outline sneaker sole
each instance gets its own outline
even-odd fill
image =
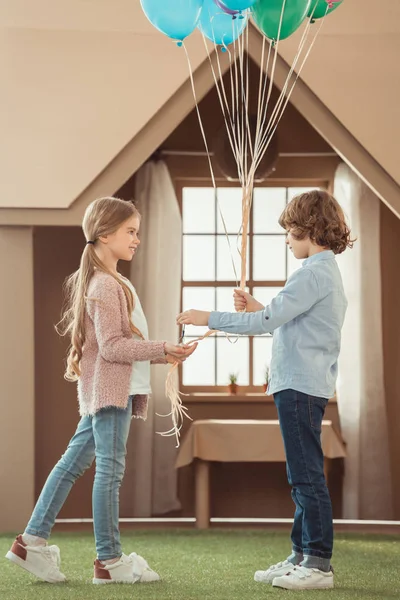
[[[254,577],[254,581],[258,583],[263,583],[268,585],[272,585],[272,583],[273,579],[268,580],[260,578],[257,578],[255,575]]]
[[[66,582],[66,578],[62,579],[56,579],[46,576],[37,569],[34,565],[30,564],[27,560],[23,560],[10,551],[9,550],[5,556],[11,562],[37,577],[42,580],[53,584]]]
[[[302,587],[294,585],[293,586],[289,585],[291,584],[283,585],[279,583],[275,584],[273,582],[273,587],[277,587],[283,589],[294,590],[298,591],[307,590],[330,589],[334,589],[334,585],[333,581],[331,582],[322,583],[319,585],[315,585],[315,584],[309,587]]]
[[[100,584],[133,584],[137,583],[142,584],[149,584],[156,583],[160,581],[160,579],[151,581],[142,581],[138,580],[134,581],[130,580],[130,581],[107,579],[105,579],[93,578],[92,583],[97,585]]]
[[[103,579],[93,578],[92,583],[97,585],[108,584],[132,584],[136,583],[136,581],[130,580],[131,581],[126,581],[107,579]]]

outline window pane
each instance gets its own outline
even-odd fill
[[[267,281],[282,280],[286,280],[286,251],[285,236],[264,236],[256,235],[253,241],[253,279]]]
[[[218,337],[216,341],[217,345],[217,385],[229,385],[229,374],[234,373],[238,375],[238,385],[249,385],[249,341],[248,337],[241,337],[237,339],[236,343],[231,343],[237,338],[231,338],[231,342],[225,337]]]
[[[255,188],[253,199],[253,229],[254,233],[282,233],[282,229],[279,224],[278,220],[286,205],[286,188],[281,188],[268,187],[264,188]]]
[[[187,281],[200,281],[215,280],[215,237],[204,235],[197,236],[185,235],[183,238],[183,279]]]
[[[269,305],[271,301],[283,288],[281,287],[255,287],[253,291],[254,297],[265,306]]]
[[[292,188],[288,188],[288,201],[290,202],[294,197],[298,195],[312,190],[319,189],[321,189],[317,187],[290,187]]]
[[[288,271],[288,278],[297,270],[302,267],[302,263],[304,261],[295,258],[292,252],[287,246]]]
[[[241,268],[241,257],[239,253],[241,249],[241,244],[242,236],[232,235],[229,236],[229,245],[226,235],[219,235],[217,238],[217,280],[221,281],[240,280]],[[249,246],[248,244],[247,257],[247,279],[249,275]],[[232,263],[232,257],[234,262],[236,270],[236,276]]]
[[[218,201],[226,227],[228,233],[237,234],[239,233],[242,223],[242,189],[238,187],[222,187],[218,189]],[[217,206],[217,233],[225,233],[220,211]]]
[[[182,203],[183,233],[215,233],[215,210],[214,189],[209,187],[207,188],[192,188],[183,188]]]
[[[210,311],[215,310],[215,288],[211,287],[183,287],[182,304],[182,310],[196,309]],[[208,327],[198,327],[190,325],[185,325],[185,337],[190,336],[200,337],[202,335],[208,330]]]
[[[182,377],[183,385],[188,386],[215,385],[215,339],[211,338],[207,338],[201,342],[195,352],[182,364]]]
[[[233,298],[233,294],[234,288],[232,287],[226,287],[222,288],[216,288],[217,295],[216,310],[224,312],[234,312]]]
[[[265,336],[261,337],[254,337],[253,342],[253,373],[254,385],[263,385],[265,382],[265,374],[266,366],[270,365],[272,350],[272,344],[273,338],[270,336]]]
[[[216,310],[224,312],[235,312],[234,305],[233,294],[235,287],[220,287],[216,289],[217,295]],[[245,291],[250,291],[246,286]]]

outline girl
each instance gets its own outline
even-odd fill
[[[82,255],[79,269],[69,279],[66,286],[68,306],[61,322],[61,333],[70,335],[71,342],[65,377],[71,381],[78,381],[78,396],[81,419],[65,453],[49,475],[24,533],[17,537],[6,557],[41,579],[51,583],[63,582],[67,578],[60,572],[60,552],[57,546],[48,546],[47,541],[56,518],[66,499],[73,484],[96,459],[96,471],[93,488],[93,515],[97,557],[95,561],[93,583],[142,582],[158,581],[159,577],[143,558],[134,553],[128,556],[122,553],[118,521],[119,511],[119,491],[125,468],[126,445],[132,416],[145,419],[150,388],[150,363],[182,362],[194,351],[194,347],[182,346],[162,341],[149,341],[146,320],[135,290],[130,282],[117,272],[118,260],[132,260],[140,243],[139,238],[140,216],[133,203],[110,197],[96,200],[87,208],[82,225],[87,243]]]
[[[323,469],[323,456],[320,437],[322,420],[328,399],[334,395],[341,333],[347,304],[335,256],[353,244],[342,210],[336,200],[327,192],[316,190],[297,196],[287,206],[278,223],[287,231],[287,243],[296,258],[305,259],[301,268],[289,278],[283,290],[265,307],[244,291],[234,290],[234,308],[241,314],[190,310],[178,315],[178,324],[208,325],[212,329],[236,334],[259,335],[274,331],[270,380],[268,393],[273,394],[278,413],[286,454],[288,480],[292,488],[292,497],[296,507],[292,532],[292,553],[287,560],[255,573],[255,580],[288,589],[317,589],[332,588],[334,578],[330,563],[333,545],[332,509]]]

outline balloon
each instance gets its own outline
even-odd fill
[[[256,0],[223,0],[223,2],[227,8],[231,9],[232,10],[239,10],[237,11],[245,10],[249,8],[254,4]]]
[[[232,15],[238,15],[239,13],[239,11],[228,8],[222,1],[223,0],[214,0],[214,2],[218,8],[220,8],[224,13]]]
[[[193,32],[198,23],[204,0],[140,0],[143,11],[151,23],[160,31],[171,38],[181,41]]]
[[[204,2],[198,26],[199,30],[209,39],[218,45],[227,46],[237,39],[246,27],[248,18],[246,14],[243,19],[234,19],[231,15],[227,14],[218,7],[213,0],[204,0]]]
[[[237,162],[232,150],[225,124],[217,133],[213,142],[212,149],[214,153],[214,157],[223,175],[230,181],[239,181]],[[263,181],[276,170],[276,166],[279,156],[279,145],[277,132],[275,132],[263,154],[261,161],[255,172],[255,182]],[[257,128],[257,115],[249,115],[248,119],[252,143],[254,144]],[[245,144],[245,151],[249,167],[252,163],[252,159],[248,144]]]
[[[256,24],[266,37],[273,40],[278,40],[278,35],[283,3],[283,0],[257,0],[252,9],[253,17]],[[279,39],[285,39],[295,32],[300,26],[308,14],[311,4],[313,0],[286,0],[283,16]]]
[[[313,19],[317,19],[321,18],[335,10],[344,0],[312,0],[310,11],[308,13],[308,17],[312,17]]]

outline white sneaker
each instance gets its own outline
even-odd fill
[[[294,569],[295,565],[287,560],[285,560],[269,567],[268,569],[264,571],[260,570],[255,572],[254,579],[257,582],[268,583],[272,583],[274,578],[279,577],[288,573]]]
[[[292,571],[285,575],[273,579],[273,586],[291,590],[329,589],[334,587],[334,580],[333,571],[325,572],[315,568],[309,568],[302,566],[296,566]]]
[[[37,577],[49,583],[58,583],[66,581],[65,575],[61,573],[60,568],[61,561],[60,556],[60,551],[58,547],[54,545],[48,546],[28,546],[23,542],[22,535],[18,535],[11,548],[6,554],[6,558],[15,564],[21,567]]]
[[[114,563],[107,565],[102,564],[97,558],[94,563],[94,573],[93,584],[120,583],[148,583],[160,580],[160,576],[150,568],[146,560],[142,557],[135,553],[132,553],[128,556],[123,554],[119,560]]]

